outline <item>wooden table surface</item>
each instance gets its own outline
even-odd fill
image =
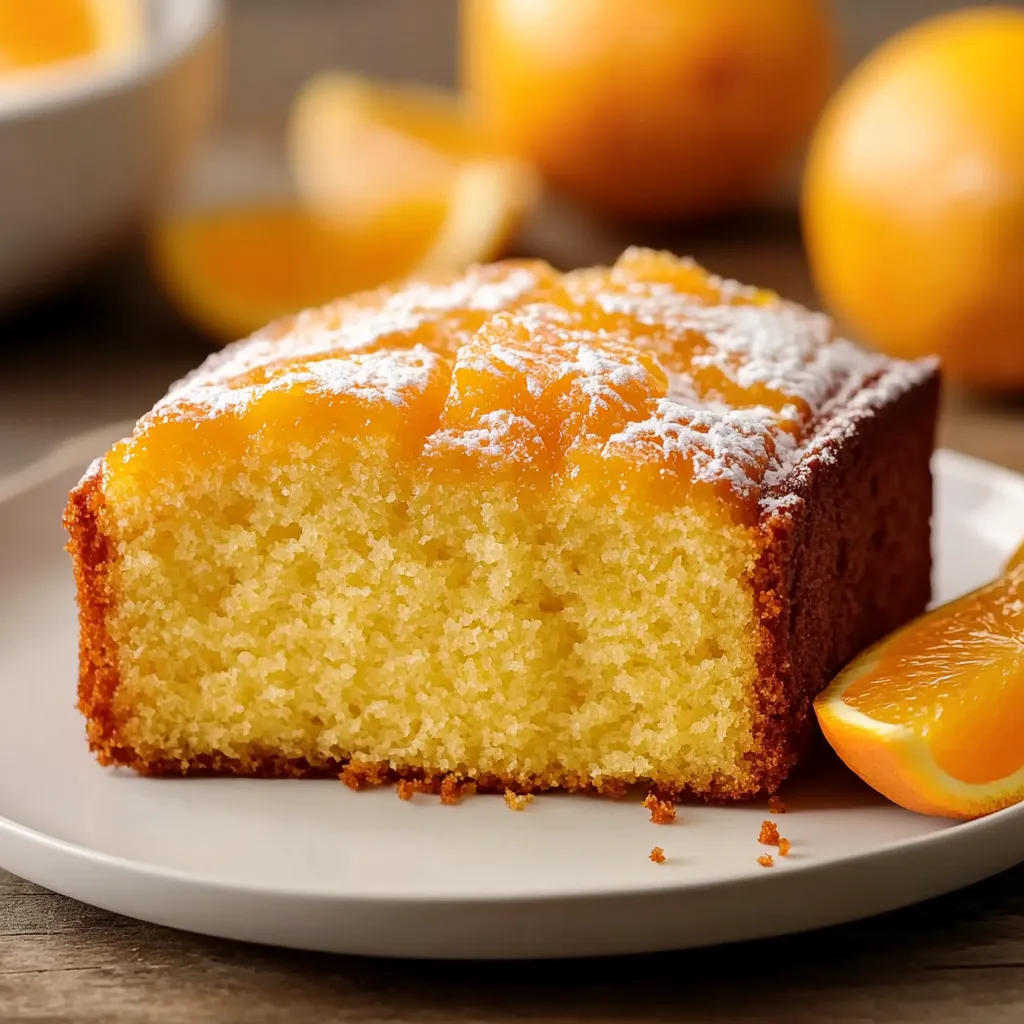
[[[544,1022],[727,1021],[736,1024],[903,1022],[1022,1024],[1024,1020],[1024,866],[969,889],[895,914],[818,933],[722,949],[610,960],[516,964],[440,964],[379,961],[266,949],[175,932],[93,909],[0,871],[0,1020],[159,1024],[206,1020],[364,1022]],[[43,304],[0,320],[0,474],[35,457],[61,438],[104,422],[137,416],[207,351],[205,342],[178,321],[155,292],[136,253],[131,253]],[[609,260],[632,241],[689,251],[718,272],[776,289],[799,302],[816,303],[794,225],[785,215],[673,233],[643,235],[595,223],[561,204],[549,203],[534,218],[517,245],[521,252],[546,256],[561,267]],[[940,426],[940,444],[1024,471],[1024,403],[968,396],[949,390]],[[282,5],[250,2],[265,18],[240,19],[241,31],[280,40]],[[270,101],[236,102],[238,122]],[[302,25],[307,51],[325,35]],[[277,69],[287,83],[300,79],[294,69]],[[262,62],[250,91],[267,82]],[[365,25],[357,49],[376,35]],[[255,64],[236,61],[243,80]],[[429,47],[411,51],[429,62]],[[360,6],[361,13],[395,6]]]

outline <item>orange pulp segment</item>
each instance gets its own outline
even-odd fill
[[[363,230],[395,209],[441,202],[447,205],[449,214],[424,262],[423,269],[461,269],[472,262],[484,262],[495,257],[536,195],[537,181],[533,168],[491,149],[468,119],[459,98],[442,90],[377,81],[336,71],[316,75],[300,92],[291,110],[288,145],[290,169],[303,204],[323,220],[350,230]]]
[[[240,207],[173,218],[158,226],[151,240],[152,261],[157,274],[184,315],[211,334],[226,339],[245,336],[270,321],[307,307],[322,305],[338,295],[367,288],[411,272],[430,247],[447,213],[443,203],[423,203],[394,208],[360,232],[341,230],[318,219],[294,204]]]
[[[976,817],[1020,801],[1024,795],[1024,573],[1024,566],[971,593],[928,613],[855,659],[816,701],[816,711],[826,737],[846,764],[879,792],[912,811],[961,818]]]

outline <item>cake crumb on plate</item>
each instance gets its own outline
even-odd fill
[[[659,798],[653,790],[643,801],[643,806],[650,811],[650,821],[655,824],[664,825],[673,823],[676,819],[677,814],[675,805],[671,800]]]
[[[354,790],[360,790],[368,786],[380,785],[387,781],[388,773],[388,766],[380,762],[350,762],[343,767],[338,777],[345,785]]]
[[[460,780],[455,774],[447,774],[440,784],[440,800],[442,804],[451,805],[459,803],[463,798],[475,794],[477,786],[474,780]]]
[[[780,837],[777,825],[773,822],[765,819],[762,823],[758,839],[759,843],[769,846],[780,846]]]
[[[651,851],[649,855],[650,860],[655,863],[664,863],[666,859],[663,848],[656,846]]]
[[[774,867],[774,860],[772,856],[768,855],[762,855],[757,858],[758,864],[766,868]]]
[[[504,792],[504,801],[509,808],[514,811],[521,811],[525,810],[526,806],[533,801],[534,797],[532,793],[517,794],[513,790],[506,788]]]

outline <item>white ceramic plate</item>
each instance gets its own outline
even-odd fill
[[[0,865],[59,892],[137,918],[208,934],[327,951],[413,957],[540,957],[651,951],[781,934],[871,915],[967,885],[1024,860],[1024,805],[966,825],[921,817],[887,804],[833,762],[808,772],[784,793],[789,812],[775,819],[794,849],[772,869],[759,867],[757,835],[766,806],[683,807],[676,825],[657,827],[638,804],[572,796],[541,796],[522,813],[510,813],[500,797],[480,795],[452,808],[422,795],[402,803],[389,788],[353,793],[338,782],[216,779],[150,780],[96,766],[85,748],[82,723],[75,710],[76,628],[71,575],[59,520],[65,496],[86,461],[124,431],[114,427],[74,443],[0,485]],[[960,456],[938,454],[937,597],[947,599],[992,576],[1024,531],[1024,478]],[[659,866],[647,859],[652,846],[662,845],[669,859]]]

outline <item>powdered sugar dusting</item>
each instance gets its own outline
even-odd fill
[[[260,376],[251,382],[240,381],[233,388],[199,377],[184,381],[155,407],[150,417],[154,419],[179,418],[185,417],[207,419],[244,412],[268,393],[299,388],[322,395],[343,396],[370,404],[385,403],[398,408],[408,404],[411,396],[422,393],[443,362],[441,356],[421,345],[409,349],[383,350],[289,366]]]
[[[252,337],[232,345],[214,355],[179,384],[227,384],[261,366],[304,363],[317,358],[363,352],[386,347],[405,348],[421,334],[428,334],[431,344],[453,352],[471,336],[487,315],[518,304],[554,275],[546,264],[499,264],[472,268],[464,274],[449,280],[413,282],[402,288],[386,288],[299,313],[290,320],[272,324]]]
[[[428,462],[437,456],[446,457],[454,452],[474,461],[510,463],[529,463],[538,451],[543,451],[543,441],[533,423],[525,417],[513,413],[508,410],[496,410],[480,417],[474,426],[466,428],[441,428],[428,438],[424,450],[424,457]]]
[[[631,423],[622,431],[612,435],[605,446],[608,454],[614,454],[618,446],[648,448],[651,459],[669,459],[676,455],[691,465],[694,479],[710,483],[727,483],[740,494],[747,495],[758,488],[776,449],[772,428],[773,415],[769,409],[755,408],[741,413],[736,411],[714,412],[665,399],[659,402],[653,415],[644,421]]]

